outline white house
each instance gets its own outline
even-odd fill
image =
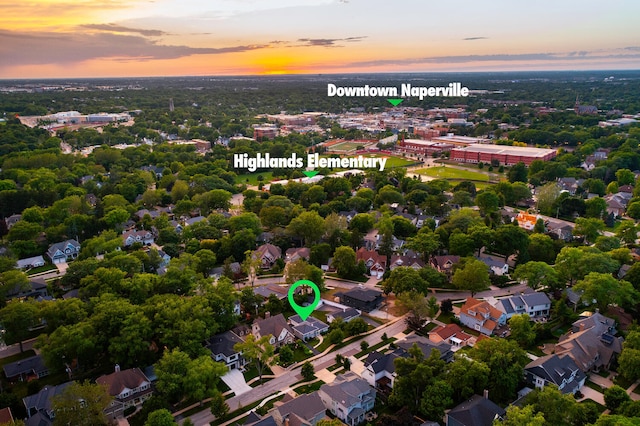
[[[126,248],[136,243],[140,243],[144,245],[150,245],[154,242],[154,238],[153,234],[149,231],[145,230],[138,231],[130,231],[123,233],[122,237],[123,239],[123,244]]]
[[[541,318],[548,318],[549,314],[550,314],[551,302],[547,295],[541,292],[533,292],[535,293],[523,294],[496,300],[493,306],[505,314],[507,319],[510,319],[512,316],[520,314],[528,314],[532,319]]]
[[[326,408],[335,416],[349,426],[353,426],[357,425],[365,420],[365,414],[374,408],[376,392],[366,381],[353,372],[349,372],[337,376],[332,383],[322,385],[318,392],[322,401]]]
[[[29,269],[44,266],[45,261],[42,255],[23,259],[19,259],[16,263],[17,269]]]

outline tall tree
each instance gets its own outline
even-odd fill
[[[529,315],[525,313],[525,314],[514,315],[510,318],[508,323],[511,331],[511,338],[517,342],[520,347],[525,348],[529,347],[535,340],[536,334],[532,327]]]
[[[4,341],[8,344],[19,343],[21,354],[23,351],[23,340],[27,338],[30,334],[29,329],[36,324],[38,317],[39,310],[34,301],[29,301],[23,302],[15,299],[0,311],[0,322],[4,327],[5,331],[4,336]]]
[[[324,233],[325,223],[321,216],[315,211],[308,211],[302,213],[291,221],[287,227],[287,231],[293,236],[301,238],[306,246],[310,246],[314,243],[317,242]]]
[[[487,265],[480,261],[475,259],[471,259],[465,263],[463,267],[455,271],[452,280],[453,285],[458,289],[470,291],[472,297],[478,292],[488,289],[490,284],[489,274]]]
[[[639,294],[628,281],[618,280],[609,274],[592,272],[574,286],[574,291],[583,291],[581,299],[590,302],[594,299],[599,307],[604,313],[610,304],[616,304],[626,306],[633,305],[638,299]]]
[[[559,286],[559,279],[556,270],[545,262],[537,262],[531,261],[524,264],[521,264],[517,266],[512,276],[515,279],[521,281],[526,281],[527,285],[533,289],[536,290],[540,288],[547,288],[551,290],[556,290]]]
[[[106,387],[96,384],[74,382],[64,389],[62,393],[53,397],[51,403],[52,412],[55,412],[55,424],[65,425],[92,426],[109,424],[104,412],[112,400]]]
[[[257,339],[250,333],[245,339],[245,341],[234,345],[234,349],[238,352],[242,352],[244,357],[249,361],[254,363],[258,371],[259,377],[261,382],[263,373],[265,367],[269,367],[273,363],[275,350],[273,346],[269,341],[272,336],[270,335],[263,336],[259,339]]]
[[[408,239],[406,245],[407,248],[422,254],[424,263],[428,263],[429,257],[439,248],[440,244],[439,236],[431,231],[429,228],[423,227],[417,235]]]

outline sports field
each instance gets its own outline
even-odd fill
[[[390,168],[401,167],[406,167],[413,164],[416,164],[417,160],[409,160],[399,157],[392,156],[380,154],[362,154],[366,157],[372,157],[379,158],[386,157],[387,159],[385,166],[386,169]]]
[[[447,179],[464,180],[485,182],[489,182],[489,175],[480,172],[476,172],[468,170],[453,168],[445,166],[437,166],[433,167],[420,169],[414,172],[428,176],[441,179]]]
[[[348,152],[360,149],[372,144],[370,143],[345,142],[341,142],[327,147],[327,149],[331,151],[342,152]]]

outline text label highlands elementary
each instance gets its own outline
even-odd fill
[[[336,96],[341,97],[406,97],[418,96],[421,101],[426,97],[467,97],[469,94],[469,89],[465,87],[459,82],[451,82],[446,87],[440,86],[413,86],[407,83],[401,85],[400,93],[397,87],[391,86],[376,87],[367,85],[363,86],[358,86],[340,87],[330,83],[327,86],[327,95],[330,97]]]

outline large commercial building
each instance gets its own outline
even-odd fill
[[[441,143],[437,142],[418,139],[404,139],[406,140],[399,141],[397,145],[397,149],[402,152],[407,152],[419,154],[430,154],[435,152],[439,153],[443,151],[448,151],[454,147],[450,144]]]
[[[457,162],[476,163],[482,162],[487,163],[497,160],[500,164],[509,165],[513,165],[522,162],[528,165],[535,160],[547,161],[556,157],[556,150],[552,149],[547,149],[527,147],[506,146],[502,145],[483,145],[477,144],[451,150],[450,159]]]

